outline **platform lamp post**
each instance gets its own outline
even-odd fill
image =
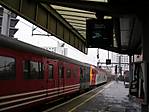
[[[120,53],[119,58],[119,74],[122,75],[122,71],[121,62],[122,55]]]
[[[106,65],[110,65],[111,63],[111,59],[109,59],[109,50],[108,53],[108,59],[106,59]]]
[[[109,50],[108,52],[108,60],[109,58]]]
[[[99,54],[99,47],[97,50],[97,55],[98,63],[97,61],[97,66],[98,68],[100,63]]]
[[[5,35],[9,37],[9,33],[10,21],[10,13],[11,15],[10,11],[4,8],[3,13],[2,23],[1,34]]]

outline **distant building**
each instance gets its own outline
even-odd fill
[[[143,61],[143,55],[142,54],[140,55],[134,55],[134,62],[138,62]]]
[[[62,43],[58,43],[57,47],[42,47],[45,49],[59,54],[66,56],[68,56],[68,49],[63,47],[65,46],[64,45],[66,44]]]
[[[129,63],[128,65],[129,61],[129,56],[127,55],[123,55],[116,53],[112,53],[111,58],[112,62],[117,64],[114,65],[117,65],[117,73],[120,74],[118,73],[123,74],[123,71],[129,70]]]
[[[68,55],[68,49],[63,47],[42,47],[45,49],[59,54],[66,56]]]
[[[0,7],[0,33],[2,34],[10,37],[14,37],[15,33],[19,30],[16,28],[15,27],[19,20],[15,18],[17,17],[17,15],[4,8],[1,6]]]

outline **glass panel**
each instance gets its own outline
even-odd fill
[[[64,76],[64,67],[60,66],[59,67],[59,78],[63,78]]]
[[[44,67],[42,63],[38,62],[29,61],[25,61],[24,64],[24,75],[25,79],[43,79],[44,72],[42,71],[44,71]]]
[[[71,69],[69,67],[66,72],[67,72],[67,78],[70,78],[71,76]]]
[[[83,68],[80,68],[80,80],[82,81],[84,77]]]
[[[15,79],[16,75],[16,63],[14,58],[7,57],[3,56],[0,56],[0,80],[4,80]]]
[[[49,79],[53,79],[53,69],[54,71],[53,65],[49,65]]]
[[[74,67],[73,71],[73,75],[75,79],[77,76],[78,71],[77,67]]]

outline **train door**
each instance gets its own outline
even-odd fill
[[[57,70],[58,72],[57,68],[58,70],[57,65],[57,61],[55,60],[48,60],[47,63],[47,72],[46,70],[47,74],[47,91],[48,99],[55,98],[57,95],[58,97],[58,90],[59,92],[58,87],[58,74]]]
[[[84,88],[84,67],[80,67],[80,89],[83,90]]]
[[[59,91],[59,95],[63,95],[64,93],[64,63],[63,62],[59,62],[58,65],[58,85]]]
[[[63,78],[65,78],[65,82],[64,82],[66,87],[73,84],[73,82],[71,76],[71,67],[72,65],[68,63],[65,63],[65,72],[66,76]]]
[[[65,73],[64,80],[65,78],[64,83],[64,92],[67,94],[71,94],[76,92],[79,91],[80,86],[79,82],[79,78],[77,76],[78,73],[76,72],[78,72],[77,69],[74,64],[69,63],[65,63]]]

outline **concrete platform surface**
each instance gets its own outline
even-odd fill
[[[141,112],[141,105],[139,101],[132,97],[128,97],[129,92],[129,88],[125,88],[124,83],[119,81],[120,82],[116,82],[114,81],[110,83],[108,87],[106,87],[98,94],[88,101],[82,104],[76,108],[74,108],[68,112]]]

